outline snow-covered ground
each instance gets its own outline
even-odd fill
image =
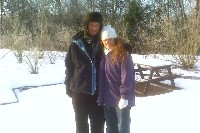
[[[30,74],[30,69],[26,62],[19,64],[13,53],[10,52],[3,57],[8,50],[4,49],[0,49],[0,123],[0,133],[75,133],[75,127],[74,114],[70,98],[65,94],[64,77],[65,77],[64,73],[65,69],[64,64],[64,55],[55,62],[55,64],[50,64],[47,60],[42,64],[39,70],[39,74]],[[177,87],[182,88],[179,90],[175,90],[169,93],[159,95],[143,97],[136,97],[136,106],[131,109],[131,133],[200,133],[199,122],[200,124],[200,103],[199,105],[200,97],[200,90],[198,85],[200,84],[200,60],[195,64],[198,69],[198,71],[191,72],[179,69],[171,70],[175,73],[181,74],[185,76],[192,76],[199,77],[196,79],[188,79],[178,78],[174,80]],[[40,86],[35,88],[22,91],[15,89],[24,86]],[[138,59],[144,57],[137,55],[133,55],[133,59]],[[156,62],[150,57],[148,57],[148,61]],[[42,86],[44,85],[50,85],[48,86]]]

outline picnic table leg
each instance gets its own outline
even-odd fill
[[[144,79],[144,75],[142,71],[142,67],[139,65],[137,65],[138,69],[139,72],[142,79]]]
[[[152,77],[153,77],[154,69],[150,70],[149,80],[148,78],[149,82],[146,83],[144,90],[144,96],[147,96],[148,90],[149,89]]]
[[[150,86],[150,82],[146,83],[143,95],[146,96],[147,96],[148,90]]]
[[[167,68],[169,76],[172,77],[172,75],[171,68],[169,67]],[[174,87],[175,85],[175,83],[173,78],[170,78],[171,83]]]

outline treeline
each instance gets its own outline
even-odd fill
[[[187,62],[185,66],[190,67],[195,61],[195,57],[199,52],[200,43],[199,30],[199,6],[200,8],[199,0],[123,0],[1,0],[0,7],[0,15],[1,20],[0,24],[1,32],[1,48],[7,47],[8,48],[21,49],[38,48],[42,50],[49,50],[66,51],[68,45],[71,37],[74,33],[82,28],[83,20],[86,13],[90,11],[97,11],[101,12],[104,18],[104,24],[110,24],[117,29],[119,36],[127,40],[132,45],[134,53],[147,54],[154,54],[156,53],[182,55],[177,57],[181,62]],[[186,52],[189,56],[185,57]],[[186,57],[189,60],[185,61]]]

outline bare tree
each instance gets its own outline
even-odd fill
[[[1,13],[0,11],[1,15],[0,17],[1,21],[0,19],[1,23],[0,21],[1,27],[0,26],[1,29],[1,37],[3,33],[2,34],[3,28],[3,7],[4,5],[3,0],[1,0],[0,3],[1,9],[0,7]]]
[[[125,36],[125,30],[126,25],[124,20],[127,9],[130,2],[130,0],[105,0],[107,1],[103,0],[97,0],[96,3],[96,7],[103,15],[104,19],[104,23],[106,24],[110,24],[116,28],[118,32],[121,36]]]

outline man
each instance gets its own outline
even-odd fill
[[[76,133],[89,133],[88,117],[90,120],[91,133],[104,133],[104,115],[102,106],[98,106],[97,102],[98,96],[98,78],[98,74],[99,68],[100,58],[103,52],[100,43],[100,36],[103,25],[102,23],[103,21],[102,15],[98,12],[89,12],[86,16],[84,23],[84,30],[80,31],[73,37],[68,50],[65,60],[66,71],[66,75],[65,82],[67,95],[72,98],[72,102],[75,114],[76,128]]]

